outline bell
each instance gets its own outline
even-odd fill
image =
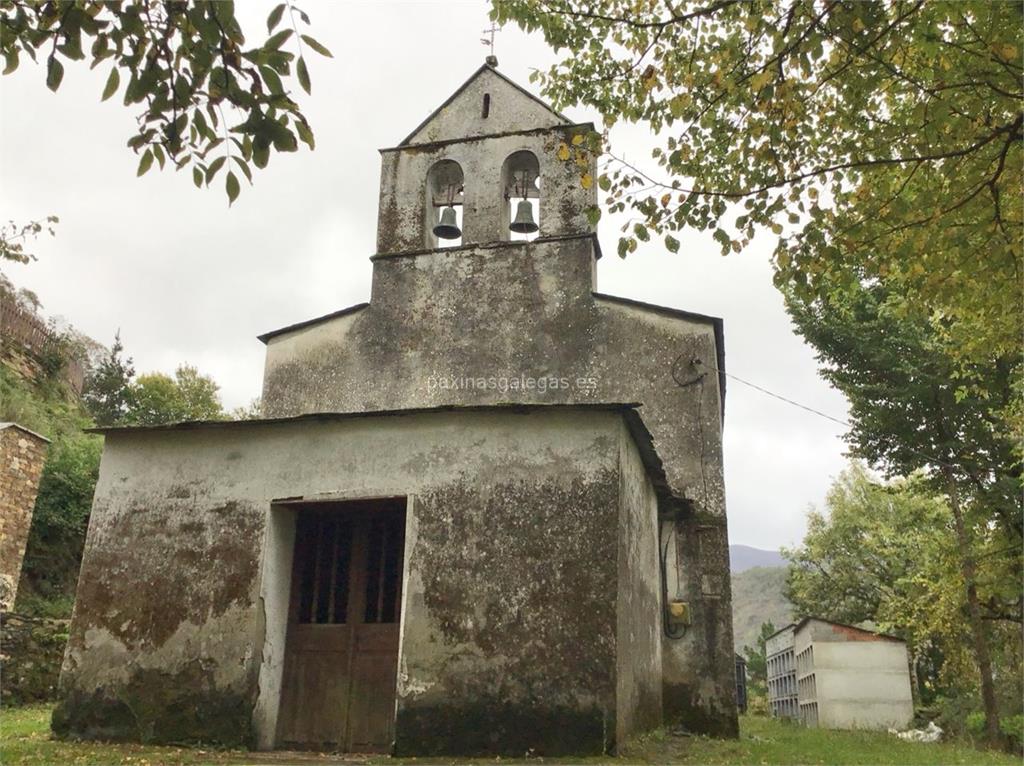
[[[528,200],[524,199],[518,203],[516,215],[509,228],[512,232],[527,234],[537,232],[539,228],[533,219],[533,213],[532,206]]]
[[[433,229],[433,234],[439,238],[449,240],[461,238],[462,233],[456,222],[456,212],[453,207],[449,206],[442,211],[439,222]]]

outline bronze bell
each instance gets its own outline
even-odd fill
[[[532,206],[528,200],[524,199],[518,203],[516,215],[509,228],[512,232],[527,234],[537,232],[539,228],[533,219],[533,213]]]
[[[456,219],[456,211],[451,205],[442,210],[439,222],[433,227],[433,234],[440,239],[452,240],[460,238],[462,234],[461,229],[458,227]]]

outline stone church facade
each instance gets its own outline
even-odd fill
[[[205,740],[256,746],[381,751],[405,755],[610,753],[627,738],[665,723],[722,736],[737,733],[721,444],[724,392],[721,320],[599,293],[594,282],[601,249],[585,212],[597,202],[595,189],[581,186],[579,166],[558,159],[558,148],[583,130],[486,65],[397,147],[383,150],[378,234],[370,302],[267,333],[262,421],[108,429],[53,729],[74,736],[155,740]],[[529,218],[539,230],[515,239],[509,226]]]

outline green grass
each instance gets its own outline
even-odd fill
[[[738,740],[715,740],[702,737],[686,737],[657,732],[632,743],[622,758],[557,759],[559,763],[673,764],[739,765],[804,764],[895,766],[943,766],[955,764],[1021,764],[1021,759],[1002,754],[980,751],[966,745],[904,743],[885,733],[843,732],[810,729],[769,719],[747,716],[741,720],[742,737]],[[506,759],[452,760],[397,759],[356,757],[346,760],[318,755],[245,753],[241,751],[120,744],[63,742],[52,739],[49,730],[50,706],[32,706],[0,710],[0,762],[5,766],[52,766],[58,764],[82,766],[182,766],[194,764],[256,764],[360,764],[497,763],[552,763],[549,759],[513,760]]]
[[[0,763],[4,766],[54,766],[58,765],[105,766],[125,765],[140,766],[164,766],[192,764],[244,764],[245,753],[238,752],[124,744],[65,742],[52,739],[49,727],[51,705],[34,705],[17,708],[6,708],[0,711]]]
[[[679,737],[658,732],[634,742],[627,754],[644,763],[721,765],[758,764],[852,766],[929,766],[1003,764],[1021,765],[1020,759],[1001,753],[978,750],[968,744],[929,744],[904,742],[886,732],[838,731],[805,728],[797,724],[755,716],[743,716],[741,720],[741,736],[739,740],[715,740],[703,737]]]

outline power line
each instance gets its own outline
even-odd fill
[[[729,378],[759,391],[767,395],[812,413],[848,428],[853,428],[853,425],[848,422],[830,415],[771,391],[758,385],[727,372],[720,370],[713,365],[708,365],[713,369],[720,374],[724,375]],[[694,363],[698,365],[705,364],[699,359],[695,359]]]
[[[855,427],[850,423],[781,395],[756,384],[720,369],[714,365],[703,362],[700,358],[694,358],[691,364],[708,367],[719,374],[736,381],[774,398],[850,429]],[[909,446],[904,445],[905,449],[934,464],[956,469],[954,465]]]

